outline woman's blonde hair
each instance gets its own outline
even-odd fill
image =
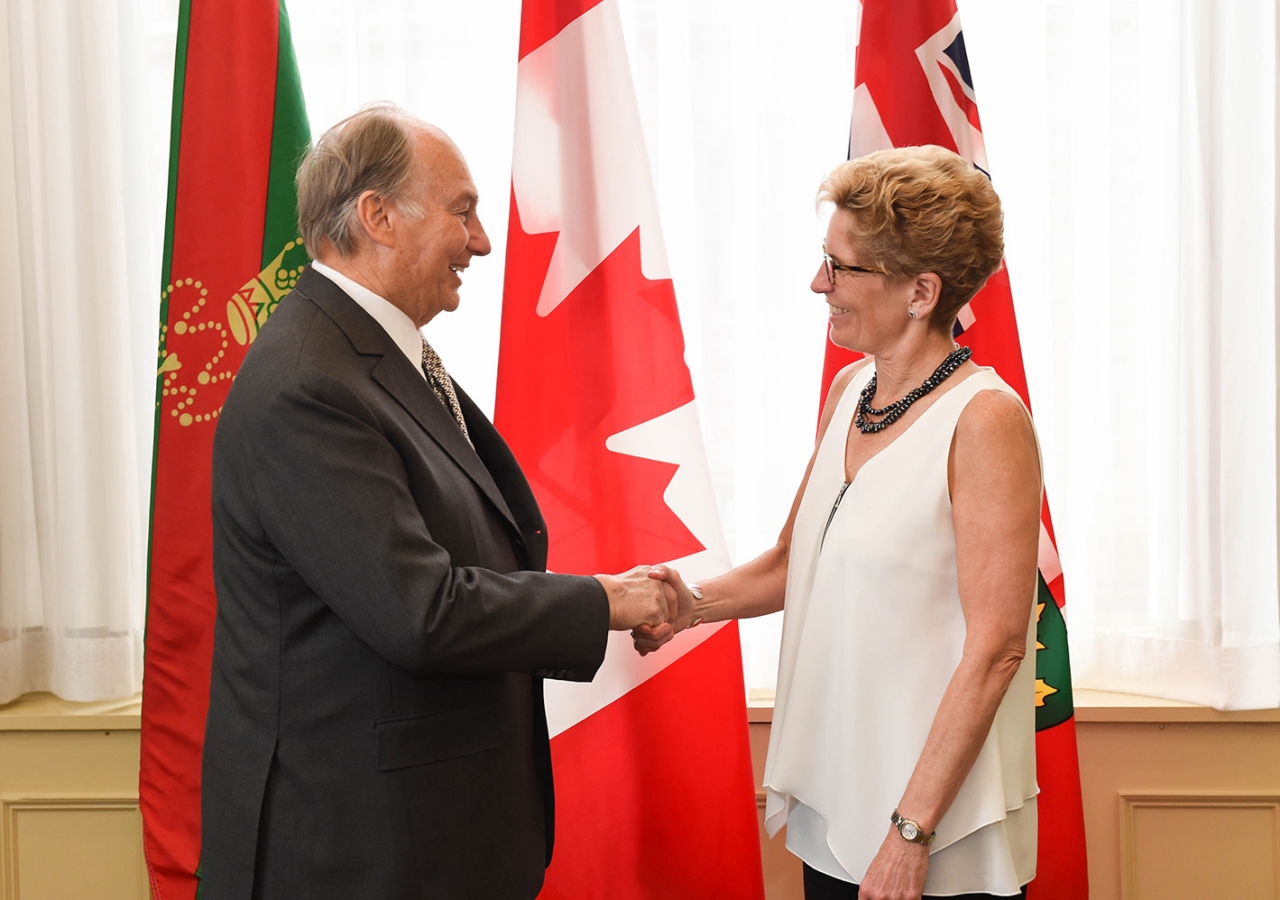
[[[960,310],[1000,267],[1003,254],[1003,217],[1000,201],[986,175],[953,152],[937,146],[915,146],[876,152],[841,164],[828,175],[819,189],[818,203],[829,202],[851,214],[850,236],[863,253],[862,264],[882,269],[895,280],[929,272],[937,274],[943,284],[931,325],[948,330]]]

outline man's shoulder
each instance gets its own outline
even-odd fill
[[[340,327],[306,296],[295,291],[282,299],[245,354],[223,408],[220,424],[241,420],[252,420],[261,415],[269,415],[287,395],[299,392],[308,393],[325,384],[344,384],[357,391],[368,379],[367,368]]]
[[[247,352],[236,381],[261,374],[274,378],[280,377],[284,371],[316,365],[328,370],[340,365],[343,359],[355,356],[351,341],[344,331],[310,296],[296,289],[281,299],[276,309],[260,330],[256,339]]]

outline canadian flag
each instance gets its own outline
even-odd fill
[[[616,0],[524,0],[520,37],[515,142],[495,420],[530,481],[548,524],[550,569],[567,573],[621,572],[638,564],[670,562],[687,581],[724,572],[730,565],[717,514]],[[547,682],[547,708],[556,784],[555,848],[543,898],[764,898],[739,641],[735,624],[691,628],[655,655],[639,658],[626,634],[612,634],[605,662],[591,685]]]

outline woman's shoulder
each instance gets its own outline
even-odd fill
[[[855,361],[841,369],[833,379],[825,404],[825,408],[834,409],[847,388],[859,372],[869,366],[874,359],[868,356]]]
[[[959,424],[977,428],[1020,424],[1030,428],[1031,424],[1029,412],[1015,390],[1005,382],[993,368],[981,366],[962,383],[970,396],[960,414]]]
[[[1020,461],[1034,462],[1034,468],[1039,468],[1038,442],[1028,411],[1017,394],[1001,382],[991,386],[975,384],[976,391],[964,406],[956,423],[951,449],[951,464],[964,468],[972,464],[985,468],[1017,467]]]
[[[819,430],[819,441],[825,432],[830,421],[845,392],[858,373],[867,367],[872,361],[872,357],[865,357],[849,364],[839,371],[833,379],[823,406]]]
[[[965,427],[976,429],[980,432],[985,429],[996,428],[1013,428],[1030,432],[1031,424],[1029,414],[1018,396],[1009,389],[996,386],[974,386],[978,388],[966,404],[959,417],[958,428]]]

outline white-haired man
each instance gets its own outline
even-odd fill
[[[214,562],[218,606],[203,774],[202,900],[248,900],[252,898],[534,898],[550,858],[554,813],[542,678],[589,680],[603,661],[607,630],[658,624],[673,615],[664,583],[639,569],[614,578],[546,574],[547,531],[528,484],[495,428],[448,375],[417,329],[458,305],[463,272],[491,246],[476,211],[477,191],[461,153],[442,132],[391,107],[377,107],[348,118],[320,138],[299,169],[300,230],[315,261],[276,310],[249,351],[218,422],[213,462]]]

